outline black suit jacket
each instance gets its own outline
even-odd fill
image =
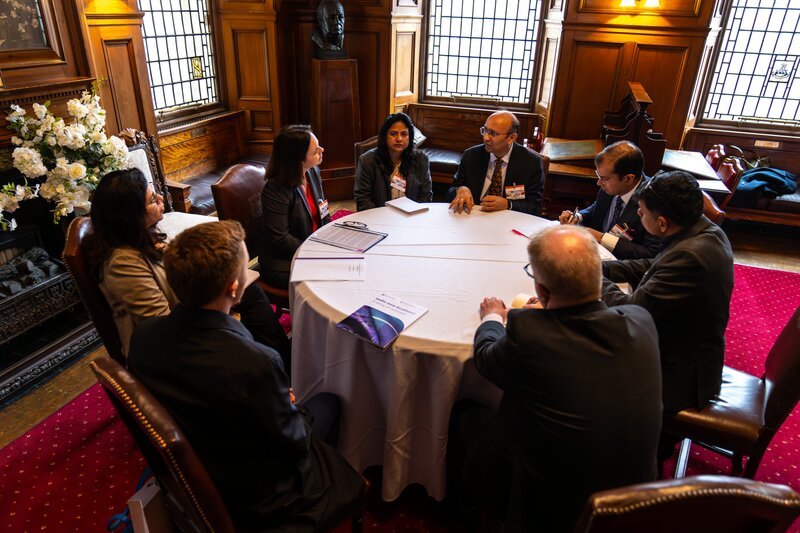
[[[663,243],[661,239],[651,234],[645,230],[638,215],[638,205],[635,200],[636,192],[621,212],[618,222],[620,226],[627,224],[630,233],[634,238],[630,241],[624,238],[620,238],[613,251],[614,255],[619,259],[634,259],[654,257],[660,250]],[[602,233],[604,229],[604,224],[609,211],[613,208],[613,203],[616,197],[608,195],[600,188],[595,202],[590,206],[580,211],[582,218],[581,225],[594,229]],[[640,183],[637,189],[641,189],[646,183],[646,176]]]
[[[541,208],[543,187],[543,171],[541,158],[532,151],[514,142],[506,171],[506,175],[502,194],[505,198],[505,187],[513,184],[525,186],[525,199],[512,201],[512,210],[518,211],[538,216]],[[447,193],[447,202],[453,201],[460,186],[468,186],[475,202],[479,203],[489,164],[490,155],[482,144],[467,149],[463,154],[452,184]]]
[[[522,501],[531,508],[526,513],[530,518],[521,530],[534,530],[531,520],[543,531],[570,531],[588,495],[595,491],[655,479],[657,446],[661,424],[661,385],[656,330],[650,315],[641,307],[627,306],[610,309],[600,301],[556,310],[509,310],[506,329],[498,322],[484,322],[475,334],[474,360],[478,371],[504,391],[491,431],[492,448],[511,455],[529,478],[520,485],[530,491],[526,494],[511,494],[510,501]]]
[[[128,361],[129,369],[166,408],[181,428],[213,480],[238,529],[255,530],[287,529],[293,531],[310,529],[310,524],[326,523],[330,518],[324,506],[335,508],[343,498],[354,498],[361,483],[360,476],[331,448],[312,437],[309,422],[289,400],[289,383],[277,352],[255,341],[241,323],[224,313],[178,305],[170,315],[146,320],[134,331]]]
[[[604,279],[603,300],[610,305],[633,304],[642,306],[650,312],[657,325],[662,365],[664,410],[671,413],[688,407],[703,408],[720,390],[725,348],[724,333],[728,322],[730,302],[733,285],[733,261],[730,243],[722,230],[703,215],[696,224],[685,229],[666,242],[663,250],[654,259],[646,259],[604,262],[603,269],[608,279]],[[631,295],[624,294],[612,282],[630,282],[634,289]]]
[[[359,159],[356,171],[354,190],[354,197],[358,211],[384,206],[385,202],[391,199],[391,191],[390,178],[393,170],[384,168],[381,164],[377,155],[377,149],[371,149],[362,155]],[[409,176],[405,176],[406,182],[405,197],[417,202],[430,202],[432,198],[432,183],[428,158],[423,152],[416,150],[413,154],[413,166]]]
[[[291,267],[291,261],[297,249],[312,232],[313,225],[308,204],[300,187],[289,188],[269,180],[265,183],[261,196],[263,213],[262,218],[263,237],[261,250],[259,254],[259,262],[268,271],[289,273]],[[311,189],[313,197],[317,203],[325,198],[319,169],[315,167],[306,173],[307,182]],[[330,215],[316,222],[321,226],[330,222]]]

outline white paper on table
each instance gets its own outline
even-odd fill
[[[295,259],[291,274],[291,282],[310,281],[364,281],[366,277],[366,262],[363,256],[357,257],[346,257],[326,257],[322,258],[312,257],[299,257]]]
[[[414,201],[404,196],[403,196],[396,199],[385,202],[385,204],[400,210],[408,214],[413,214],[421,212],[428,211],[429,207]]]

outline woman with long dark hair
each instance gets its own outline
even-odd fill
[[[320,227],[330,221],[328,203],[324,195],[319,167],[322,161],[324,151],[308,125],[291,125],[281,128],[274,140],[273,151],[266,174],[266,182],[261,195],[263,212],[263,230],[262,245],[259,257],[262,278],[272,286],[288,289],[291,261],[296,251],[305,239]]]
[[[164,216],[164,200],[137,168],[111,172],[102,178],[93,195],[90,215],[94,232],[88,247],[94,275],[112,310],[124,353],[126,357],[133,329],[145,318],[167,315],[179,302],[168,282],[162,262],[166,236],[158,231],[156,225]],[[236,309],[241,316],[242,322],[256,340],[279,351],[286,365],[290,356],[290,344],[278,322],[264,292],[257,285],[249,285]]]
[[[397,113],[387,116],[378,134],[377,146],[363,154],[359,159],[355,178],[354,195],[358,211],[384,206],[386,201],[403,196],[418,202],[430,202],[432,198],[432,185],[428,157],[414,147],[414,126],[409,116],[403,113]]]

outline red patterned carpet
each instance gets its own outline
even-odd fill
[[[99,386],[95,385],[35,428],[0,451],[0,530],[12,532],[46,530],[92,532],[104,532],[106,520],[113,514],[123,510],[145,465],[126,430]],[[766,354],[783,326],[800,303],[800,275],[737,265],[730,323],[727,334],[727,364],[760,376]],[[371,502],[365,515],[365,529],[375,531],[441,531],[456,530],[445,508],[426,496],[420,487],[410,487],[396,503]],[[756,476],[757,480],[789,484],[800,492],[800,407],[787,421],[772,443]],[[694,447],[688,474],[727,473],[727,463],[710,452]]]

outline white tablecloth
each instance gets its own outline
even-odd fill
[[[420,482],[431,496],[441,501],[446,491],[445,453],[450,410],[457,399],[472,398],[491,403],[499,402],[500,390],[478,375],[471,361],[474,333],[480,322],[478,311],[480,301],[487,296],[501,297],[508,305],[519,292],[534,294],[533,282],[522,269],[527,262],[527,239],[513,232],[513,228],[529,236],[555,222],[511,211],[458,215],[448,211],[448,204],[430,204],[430,211],[409,216],[388,206],[354,214],[344,219],[364,222],[373,230],[388,233],[388,237],[366,253],[366,281],[326,281],[291,283],[293,323],[292,384],[301,401],[321,392],[333,392],[341,398],[343,405],[339,450],[359,471],[373,465],[383,465],[382,499],[395,500],[407,485]],[[336,323],[383,292],[430,310],[402,333],[398,339],[384,351],[351,334],[336,328]],[[296,257],[351,255],[357,254],[306,240]]]

